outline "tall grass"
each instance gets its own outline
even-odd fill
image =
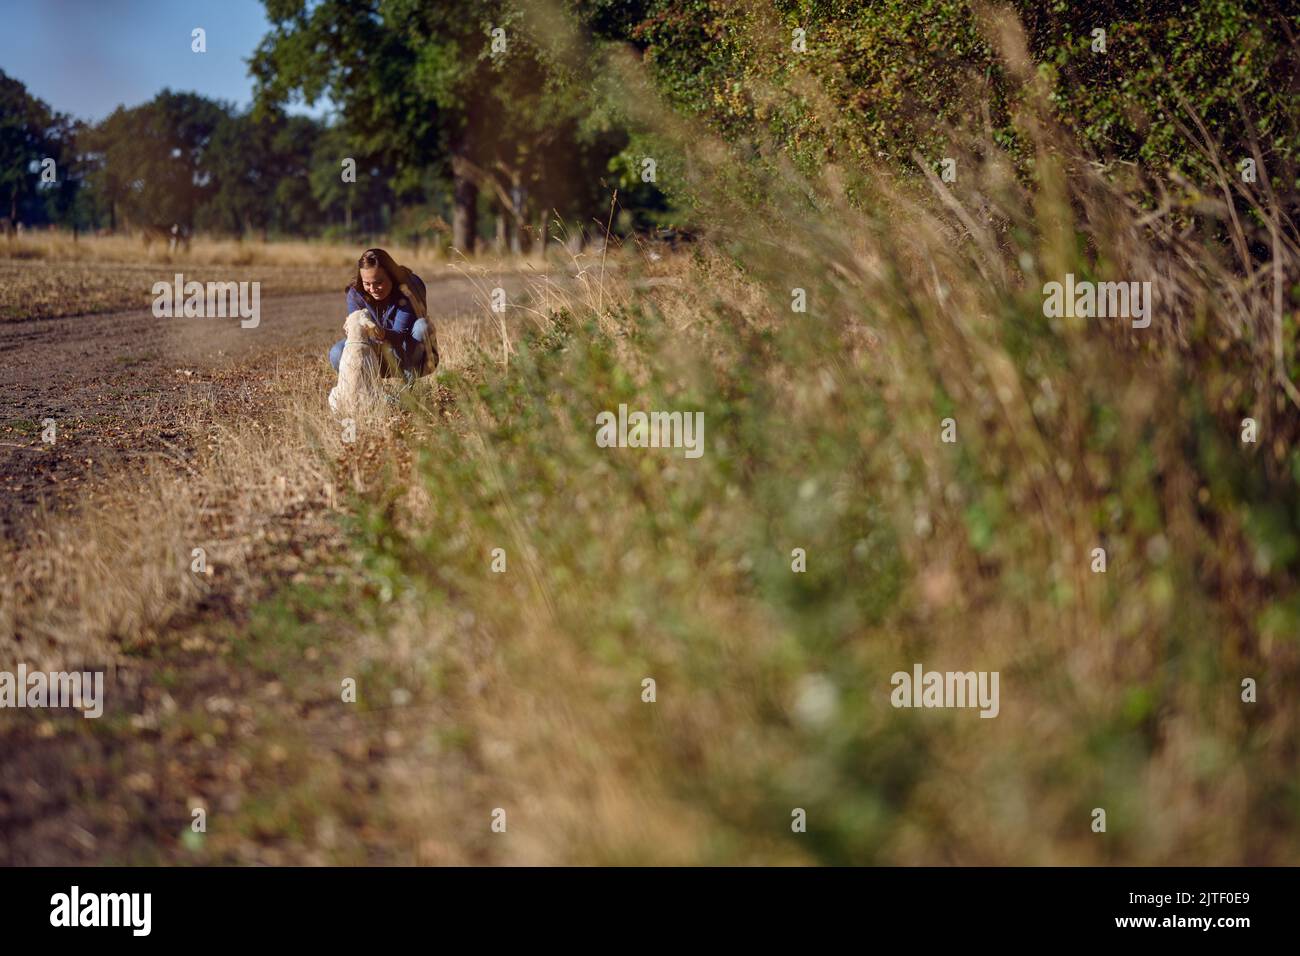
[[[379,480],[330,435],[321,374],[288,380],[267,432],[219,430],[196,478],[59,532],[25,576],[1,634],[56,647],[71,634],[147,634],[186,600],[184,565],[205,503],[224,493],[255,504],[240,524],[246,534],[328,476],[351,475],[354,562],[340,601],[294,609],[274,600],[253,611],[234,667],[323,690],[301,708],[314,721],[338,719],[337,672],[314,663],[315,640],[347,633],[329,655],[359,677],[361,712],[387,721],[381,743],[338,759],[335,745],[295,738],[288,757],[252,759],[262,788],[213,838],[213,859],[442,862],[1219,864],[1293,862],[1300,848],[1296,753],[1300,548],[1292,375],[1300,259],[1281,184],[1128,183],[1075,153],[1030,89],[1019,124],[1038,150],[1031,171],[1011,168],[978,129],[951,131],[956,183],[915,171],[830,169],[810,182],[771,154],[760,164],[661,109],[633,70],[621,79],[641,117],[677,154],[659,167],[681,178],[712,238],[683,256],[576,257],[539,277],[532,300],[504,320],[487,313],[441,335],[443,388],[406,397],[414,481],[398,456]],[[1066,275],[1153,282],[1154,324],[1044,318],[1042,286]],[[920,661],[928,670],[999,671],[1001,712],[892,708],[890,676]],[[704,451],[596,447],[596,414],[618,407],[704,413]],[[1000,43],[1014,74],[1032,82],[1017,32],[1004,25]],[[507,811],[507,834],[489,833],[494,808]],[[1256,419],[1259,442],[1242,443],[1242,418]],[[279,856],[241,849],[232,829]],[[808,312],[791,311],[794,288],[806,290]],[[1257,682],[1257,702],[1242,701],[1245,678]],[[949,417],[958,441],[940,440]]]
[[[1298,271],[1293,232],[1275,195],[1249,193],[1254,227],[1233,212],[1238,184],[1169,184],[1159,209],[1076,154],[1033,94],[1019,124],[1038,149],[1031,177],[1008,166],[978,132],[953,131],[958,182],[882,169],[803,180],[777,160],[758,174],[725,145],[647,105],[642,118],[680,151],[680,170],[716,240],[686,261],[645,263],[645,274],[552,296],[546,322],[510,356],[449,376],[463,427],[425,432],[418,492],[370,511],[366,525],[374,572],[420,629],[440,620],[436,683],[474,739],[516,836],[499,851],[506,860],[559,862],[1100,863],[1282,863],[1300,851],[1300,794],[1295,781],[1297,571],[1296,406],[1289,400]],[[1144,331],[1121,319],[1045,319],[1042,286],[1071,272],[1079,279],[1152,281],[1156,321]],[[1001,714],[891,708],[890,676],[921,661],[927,669],[1001,672]],[[670,450],[597,448],[595,416],[618,407],[704,412],[706,454],[696,461]],[[1234,229],[1272,237],[1263,266],[1235,258]],[[1018,31],[1003,23],[999,41],[1014,75],[1032,82]],[[1242,418],[1258,421],[1260,442],[1242,443]],[[807,290],[808,313],[791,311],[792,289]],[[1243,679],[1258,682],[1258,702],[1243,702]],[[956,421],[957,443],[940,441],[945,418]],[[792,549],[805,549],[807,571],[792,571]],[[807,833],[791,830],[794,810],[807,811]],[[655,102],[629,73],[635,103]],[[1106,549],[1106,572],[1094,573],[1094,548]],[[1106,832],[1092,830],[1096,807],[1107,812]],[[656,702],[643,701],[644,679],[656,681]],[[399,626],[391,641],[421,640]]]

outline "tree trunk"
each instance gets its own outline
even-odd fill
[[[496,217],[495,235],[494,244],[494,251],[500,253],[505,250],[507,225],[506,224],[506,213],[503,207],[498,206]]]
[[[463,164],[463,160],[457,156],[452,157],[453,185],[453,245],[465,255],[472,255],[475,250],[477,231],[477,209],[478,187]]]
[[[525,209],[526,191],[522,185],[519,171],[512,171],[512,180],[510,192],[512,211],[512,221],[510,225],[510,251],[517,256],[522,253],[522,241],[525,219]]]
[[[547,245],[549,237],[549,222],[548,211],[544,206],[539,213],[538,230],[538,252],[544,257],[546,253]]]

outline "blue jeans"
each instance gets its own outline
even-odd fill
[[[385,362],[381,362],[382,376],[388,377],[399,371],[409,380],[428,373],[428,366],[425,361],[425,343],[428,327],[426,319],[417,319],[412,327],[411,336],[417,344],[409,349],[400,351],[386,345],[380,345],[380,354],[387,353]],[[335,343],[329,352],[329,360],[337,373],[346,342],[346,338]]]

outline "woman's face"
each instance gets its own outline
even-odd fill
[[[372,268],[360,268],[359,273],[364,291],[375,301],[384,301],[392,290],[392,283],[390,278],[381,267],[377,266]]]

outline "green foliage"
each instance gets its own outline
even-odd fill
[[[317,226],[318,209],[310,178],[316,163],[316,143],[322,132],[318,124],[309,118],[270,113],[257,117],[227,111],[216,126],[207,153],[206,164],[215,186],[211,199],[201,208],[197,227],[236,234],[257,233],[303,234]]]
[[[120,107],[87,133],[82,147],[92,155],[94,164],[88,179],[102,201],[112,207],[115,224],[118,216],[135,225],[171,224],[194,225],[199,210],[218,189],[211,175],[213,135],[228,116],[228,107],[195,94],[164,91],[148,103],[129,109]]]
[[[866,639],[897,616],[906,568],[894,532],[874,489],[893,467],[888,438],[892,426],[878,396],[856,391],[833,409],[791,410],[767,382],[775,354],[720,302],[702,317],[718,361],[674,345],[675,334],[652,308],[637,308],[615,316],[613,331],[559,315],[554,324],[522,345],[507,374],[445,381],[460,394],[475,425],[468,432],[439,428],[421,450],[420,477],[430,501],[445,502],[414,528],[375,505],[362,521],[372,566],[393,574],[392,589],[436,605],[466,606],[494,633],[520,633],[541,592],[559,631],[598,676],[580,704],[599,707],[652,673],[676,695],[705,699],[735,688],[760,722],[754,733],[783,733],[791,672],[820,671],[847,694],[834,734],[802,737],[827,773],[825,800],[817,799],[814,845],[830,859],[872,859],[893,803],[904,798],[922,766],[926,732],[902,739],[858,720],[867,705],[864,689],[886,679]],[[799,788],[788,770],[759,762],[712,767],[713,775],[675,775],[671,786],[710,809],[720,834],[744,834]],[[594,446],[595,414],[623,402],[633,409],[673,409],[704,414],[706,454],[695,461],[671,449],[641,452]],[[690,748],[699,727],[672,727],[669,748]],[[508,554],[509,574],[488,574],[491,551],[499,546]],[[806,573],[790,573],[794,546],[809,554]],[[522,651],[507,651],[521,670],[539,665]],[[754,796],[737,802],[736,786]]]
[[[471,225],[477,210],[477,191],[486,191],[492,206],[511,218],[513,230],[553,213],[583,222],[598,211],[609,194],[602,174],[611,156],[624,146],[625,136],[597,115],[592,100],[574,80],[569,69],[533,36],[519,5],[493,0],[450,6],[402,0],[384,0],[363,4],[330,0],[310,6],[292,2],[267,2],[268,15],[276,29],[263,41],[252,64],[263,109],[299,94],[310,102],[327,94],[339,108],[348,136],[384,167],[396,197],[407,202],[429,197],[428,174],[456,183],[456,204]],[[505,45],[505,50],[493,51],[494,30]]]
[[[0,214],[14,224],[18,221],[40,222],[49,220],[75,222],[86,213],[76,203],[82,173],[75,148],[79,127],[71,118],[53,111],[42,101],[30,95],[23,84],[0,71]],[[40,183],[40,164],[47,159],[55,160],[56,184]]]
[[[1031,35],[1031,52],[1037,61],[1055,67],[1058,77],[1053,93],[1060,116],[1100,155],[1139,162],[1156,171],[1174,169],[1209,179],[1213,170],[1197,143],[1206,144],[1196,122],[1204,123],[1210,142],[1222,150],[1228,167],[1252,153],[1252,142],[1257,140],[1265,165],[1277,171],[1293,167],[1300,151],[1300,132],[1293,103],[1300,88],[1300,60],[1294,38],[1300,17],[1286,5],[1254,0],[1145,0],[1139,3],[1068,4],[1017,4]],[[1092,51],[1092,29],[1106,30],[1106,53]]]
[[[599,3],[587,15],[642,47],[661,88],[675,105],[705,118],[731,140],[776,144],[808,173],[829,161],[870,165],[881,160],[909,164],[912,151],[941,156],[947,127],[978,121],[1003,145],[1019,148],[1011,116],[1014,92],[971,5],[961,0],[890,0],[842,5],[788,0],[772,4],[737,4],[715,0],[654,0],[637,20],[628,13],[612,21]],[[1251,140],[1257,136],[1267,165],[1290,170],[1300,145],[1293,105],[1300,71],[1294,39],[1300,18],[1276,4],[1251,0],[1219,0],[1076,3],[1024,1],[1012,5],[1026,27],[1032,60],[1045,70],[1059,119],[1076,131],[1084,145],[1103,157],[1140,162],[1159,174],[1174,169],[1209,175],[1196,120],[1232,161],[1250,154]],[[806,30],[806,53],[791,50],[795,28]],[[1093,51],[1093,29],[1106,30],[1106,52]],[[798,81],[804,75],[816,80],[817,96]]]

